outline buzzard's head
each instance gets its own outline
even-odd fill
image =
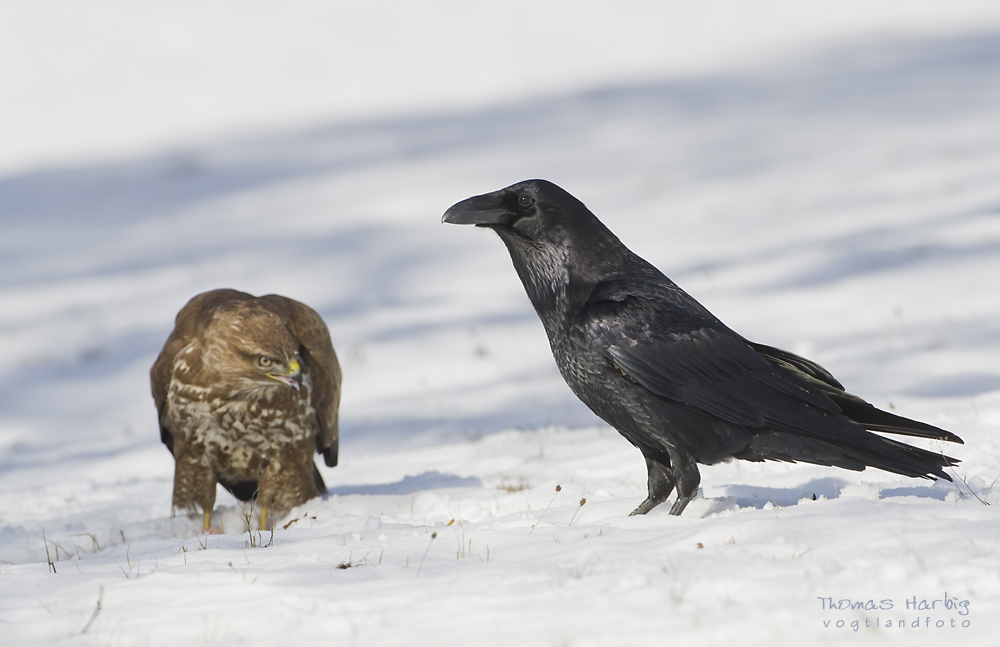
[[[237,392],[249,392],[270,393],[275,388],[289,387],[298,392],[303,382],[302,363],[299,340],[293,335],[282,318],[258,304],[243,302],[224,303],[211,315],[201,335],[207,367],[217,374],[216,380]]]

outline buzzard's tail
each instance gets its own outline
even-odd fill
[[[242,501],[250,501],[256,497],[258,486],[258,481],[245,481],[229,482],[220,478],[218,482],[229,491],[238,499]]]
[[[320,495],[324,495],[327,493],[327,489],[324,480],[317,467],[314,462],[313,479],[315,484]]]
[[[220,478],[218,482],[229,491],[238,499],[242,501],[249,501],[255,499],[259,485],[257,481],[247,481],[229,482]],[[313,481],[318,491],[319,495],[323,495],[327,493],[327,489],[324,481],[314,462],[313,467]]]

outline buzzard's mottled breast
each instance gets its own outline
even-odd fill
[[[211,510],[216,482],[222,483],[240,498],[266,498],[266,507],[287,508],[304,502],[326,489],[311,456],[315,451],[323,454],[329,467],[337,464],[339,407],[341,374],[327,328],[317,313],[304,304],[276,295],[257,297],[232,290],[216,290],[195,296],[177,315],[175,327],[151,371],[152,393],[158,409],[162,439],[175,457],[174,505],[178,508]]]
[[[308,375],[304,375],[302,386],[298,392],[284,393],[275,389],[263,391],[257,398],[233,397],[233,393],[223,388],[204,388],[184,381],[184,364],[178,361],[168,390],[167,423],[176,435],[182,435],[184,444],[201,451],[206,465],[213,467],[220,479],[230,482],[259,480],[267,463],[280,471],[282,455],[290,451],[309,456],[315,446],[318,429],[315,410],[310,401],[312,381]]]

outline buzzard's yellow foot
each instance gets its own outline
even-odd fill
[[[211,526],[211,512],[205,512],[203,516],[204,520],[203,525],[203,534],[222,534],[221,529]]]
[[[259,526],[259,530],[263,531],[268,529],[268,508],[262,508],[260,517]]]

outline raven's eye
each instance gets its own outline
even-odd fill
[[[258,357],[258,363],[260,367],[266,368],[270,367],[276,363],[272,359],[265,356]]]
[[[525,208],[531,205],[532,200],[530,196],[526,195],[521,195],[518,201],[520,207]]]

